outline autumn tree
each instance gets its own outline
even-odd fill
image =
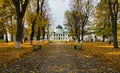
[[[84,28],[87,24],[89,20],[88,20],[90,17],[92,13],[93,9],[93,7],[92,0],[74,0],[70,3],[72,3],[71,6],[71,10],[72,14],[70,15],[72,15],[72,19],[70,20],[73,20],[73,24],[71,25],[74,25],[75,37],[76,40],[80,42],[80,40],[84,41],[83,40],[85,29]],[[80,37],[80,33],[81,35],[81,40]]]
[[[7,25],[8,21],[8,17],[9,17],[6,12],[6,9],[7,5],[4,0],[2,1],[0,1],[1,4],[0,9],[1,9],[0,14],[0,28],[1,26],[0,31],[2,36],[3,35],[5,34],[6,39],[6,43],[8,43],[7,31],[7,27],[8,23]]]
[[[11,35],[11,41],[13,41],[13,35],[15,31],[13,27],[15,27],[15,21],[14,23],[15,17],[15,13],[14,15],[15,11],[15,10],[12,4],[12,1],[11,0],[5,1],[7,0],[3,0],[1,1],[0,2],[1,3],[0,10],[1,8],[0,14],[1,20],[0,18],[1,22],[1,25],[2,29],[1,27],[2,33],[3,34],[5,34],[6,38],[6,42],[8,42],[8,36],[7,36],[9,32]],[[4,32],[3,33],[3,31],[4,31]]]
[[[30,44],[32,45],[33,38],[36,37],[37,33],[36,35],[37,31],[36,33],[37,30],[35,29],[38,29],[38,26],[37,26],[39,18],[40,18],[40,13],[39,15],[40,10],[40,6],[39,2],[40,0],[35,1],[37,0],[30,0],[27,10],[26,9],[25,20],[27,21],[28,27],[28,31],[29,29],[28,33],[30,36]]]
[[[37,0],[37,13],[39,17],[37,17],[37,21],[38,20],[42,21],[42,16],[43,10],[44,0]],[[37,34],[37,40],[40,40],[40,36],[41,30],[40,32],[41,29],[39,24]],[[40,3],[40,4],[39,5],[39,3]]]
[[[73,23],[75,23],[73,21],[72,12],[68,10],[65,12],[65,18],[66,20],[64,25],[66,26],[70,33],[70,37],[71,35],[75,42],[75,40],[74,35],[75,37],[75,32],[73,31],[75,31]]]
[[[18,48],[20,48],[20,46],[23,36],[21,36],[23,33],[23,26],[22,22],[23,24],[23,19],[27,6],[29,2],[29,0],[12,0],[13,4],[15,7],[17,19],[17,24],[16,37],[16,43],[15,47]]]
[[[46,27],[49,21],[48,19],[50,18],[48,18],[49,14],[47,11],[48,11],[47,7],[49,6],[46,5],[46,1],[44,0],[44,3],[41,3],[42,1],[38,0],[37,1],[31,0],[27,10],[26,16],[27,22],[30,28],[30,32],[31,30],[30,35],[30,40],[31,40],[30,44],[32,44],[33,38],[33,37],[37,37],[37,40],[40,40],[40,36],[46,33],[45,30]],[[44,5],[42,6],[41,4],[42,4]],[[42,7],[41,9],[41,5]]]
[[[95,15],[95,20],[96,24],[95,22],[96,26],[95,24],[95,29],[99,31],[97,34],[98,35],[103,37],[102,41],[104,42],[105,40],[105,38],[110,38],[112,36],[111,29],[110,15],[109,8],[108,10],[108,5],[107,1],[103,0],[101,0],[99,4],[97,5]]]
[[[80,16],[81,20],[80,18],[81,24],[81,40],[83,41],[84,34],[85,30],[84,29],[87,24],[89,20],[88,20],[90,17],[93,11],[93,7],[92,0],[83,1],[85,0],[81,1],[80,6],[79,4],[80,8],[79,6],[80,10]]]
[[[114,44],[113,42],[114,48],[118,48],[117,35],[117,23],[118,9],[118,0],[108,0],[108,4],[109,6],[111,19],[112,27],[113,40]]]
[[[41,27],[43,35],[42,33],[42,37],[43,41],[45,38],[46,32],[47,34],[46,30],[49,31],[46,29],[49,27],[50,23],[51,17],[49,5],[47,1],[46,0],[43,7],[42,20]],[[47,26],[48,26],[48,27],[47,27]]]
[[[13,1],[9,0],[9,3],[7,9],[7,14],[10,15],[8,19],[8,23],[9,27],[8,25],[8,30],[11,35],[11,41],[15,41],[14,40],[16,29],[16,20],[15,9],[13,5],[12,6],[12,2]]]
[[[37,23],[36,23],[38,28],[36,29],[38,30],[37,33],[37,40],[40,40],[40,36],[43,35],[42,38],[43,40],[45,38],[46,30],[45,32],[46,28],[46,27],[49,23],[49,14],[50,12],[48,2],[47,4],[47,0],[41,0],[40,2],[39,0],[40,6],[40,8],[38,8],[39,6],[37,4],[37,8],[40,10],[37,10],[38,17],[37,18]],[[48,12],[48,11],[49,11],[49,12]]]
[[[75,35],[74,38],[75,40],[80,42],[80,26],[81,28],[80,23],[80,18],[79,13],[80,15],[79,11],[79,7],[78,2],[80,1],[76,0],[71,2],[73,2],[73,4],[71,6],[71,13],[72,19],[70,20],[74,23],[72,24],[73,26]]]
[[[34,13],[34,17],[32,21],[31,32],[30,41],[31,39],[31,45],[32,43],[35,31],[35,27],[36,21],[39,17],[40,16],[39,13],[40,9],[40,5],[39,4],[40,0],[37,0],[36,9],[36,11],[35,9],[33,15]],[[38,16],[37,17],[37,15],[38,15]]]

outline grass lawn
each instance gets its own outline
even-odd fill
[[[29,43],[30,42],[27,42],[23,44],[22,44],[20,49],[16,49],[14,48],[15,44],[15,43],[12,42],[8,43],[0,42],[0,68],[5,67],[15,61],[21,59],[21,58],[34,53],[32,47]],[[45,41],[40,43],[42,45],[48,44],[47,43],[49,42]],[[37,42],[34,42],[34,44],[37,44]]]

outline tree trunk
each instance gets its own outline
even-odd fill
[[[40,25],[38,28],[37,36],[37,40],[40,40]],[[39,15],[39,0],[37,0],[37,12]],[[41,5],[42,5],[42,4],[41,3]],[[42,8],[42,7],[41,6],[41,8]],[[42,10],[41,9],[41,11],[42,11]]]
[[[83,41],[84,33],[84,26],[82,24],[81,35],[81,41]]]
[[[49,26],[48,24],[47,31],[47,40],[49,40]]]
[[[40,27],[38,27],[37,39],[39,42],[40,38]]]
[[[43,26],[42,30],[43,32],[43,36],[42,38],[44,41],[45,37],[45,28]]]
[[[118,8],[118,0],[115,0],[111,1],[113,0],[108,0],[109,9],[110,9],[111,20],[112,24],[112,28],[113,40],[113,44],[114,48],[118,48],[117,35],[117,22]]]
[[[6,43],[10,42],[8,40],[7,32],[5,35],[6,39]]]
[[[32,23],[31,30],[32,28],[30,38],[30,45],[34,44],[32,43],[33,41],[35,29],[34,30],[35,25],[35,21],[37,17],[36,16]],[[39,13],[39,0],[37,0],[37,10],[36,11],[38,15]]]
[[[75,43],[75,39],[73,35],[72,38]]]
[[[34,31],[35,23],[35,19],[32,23],[31,30],[32,28],[30,38],[30,43],[32,46],[33,36],[34,38],[34,33],[35,29]]]
[[[48,24],[47,29],[47,40],[49,41],[50,40],[49,35],[50,37],[49,30],[50,24]]]
[[[17,16],[17,24],[19,25],[17,25],[16,38],[16,43],[15,48],[20,48],[22,37],[21,33],[22,35],[22,26],[23,28],[22,23],[22,19],[18,14]]]
[[[24,25],[22,25],[21,36],[21,44],[23,44],[23,43],[24,33],[23,35],[24,31],[23,32],[24,28]]]
[[[75,41],[78,41],[78,26],[76,21],[75,28]]]
[[[113,38],[113,42],[114,48],[118,48],[117,35],[117,23],[115,22],[112,23],[112,28]]]
[[[78,42],[82,41],[80,39],[80,33],[78,37]]]
[[[39,6],[40,8],[39,4],[39,0],[37,0],[37,12],[39,15]]]
[[[0,34],[0,39],[4,40],[4,35],[2,34]]]
[[[26,11],[27,6],[29,2],[29,0],[24,0],[24,3],[23,0],[19,1],[18,0],[16,1],[17,0],[12,0],[13,4],[15,7],[17,18],[17,26],[16,37],[16,41],[15,48],[20,48],[22,35],[22,27],[23,29],[22,24],[22,20]]]
[[[101,36],[103,37],[102,42],[106,41],[105,40],[105,35]]]
[[[12,32],[11,35],[11,41],[14,41],[14,37]]]
[[[13,26],[12,28],[13,25],[12,20],[12,16],[11,17],[11,31],[12,29],[11,36],[11,41],[14,41],[13,34]],[[12,14],[12,10],[11,13]]]

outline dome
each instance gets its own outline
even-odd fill
[[[64,28],[60,25],[59,25],[55,28],[58,29],[62,29]]]

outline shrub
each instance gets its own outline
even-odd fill
[[[52,41],[49,42],[52,43]]]
[[[43,47],[40,45],[34,45],[32,46],[34,51],[37,51],[41,49]]]
[[[74,49],[76,50],[77,49],[77,45],[74,45]]]
[[[77,49],[78,50],[82,50],[82,44],[78,44],[74,45],[74,47],[75,51]]]

